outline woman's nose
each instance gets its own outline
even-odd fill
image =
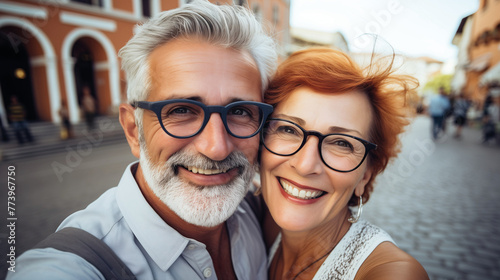
[[[298,173],[304,176],[313,174],[317,174],[321,173],[323,169],[323,164],[319,152],[318,147],[318,143],[319,139],[316,137],[309,137],[306,141],[305,145],[295,154],[291,156],[291,158],[289,161],[291,166],[296,169]]]

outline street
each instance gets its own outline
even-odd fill
[[[500,279],[500,146],[493,144],[481,144],[481,131],[476,128],[464,127],[463,138],[459,140],[451,137],[455,127],[449,122],[447,136],[435,142],[430,139],[430,120],[424,116],[418,116],[403,137],[403,149],[400,155],[377,180],[373,194],[364,209],[361,216],[389,232],[400,247],[421,262],[433,280],[448,279],[474,280],[479,279]],[[11,252],[8,240],[15,239],[15,253],[16,257],[54,231],[62,220],[73,212],[83,208],[107,189],[117,184],[126,166],[135,159],[124,140],[123,144],[89,148],[84,151],[70,146],[67,152],[10,162],[1,162],[2,174],[7,174],[10,165],[15,167],[15,193],[8,193],[7,187],[3,187],[0,196],[2,208],[1,216],[6,224],[15,223],[14,231],[3,225],[0,234],[0,251],[4,259]],[[15,195],[14,216],[7,211],[7,199]],[[9,265],[3,258],[0,267],[0,279]]]
[[[481,144],[481,133],[479,129],[464,128],[462,140],[452,138],[455,128],[450,121],[447,125],[447,136],[435,142],[430,140],[430,119],[422,116],[417,118],[403,137],[403,149],[397,160],[384,173],[377,182],[371,199],[363,211],[365,218],[389,232],[399,246],[422,263],[432,280],[445,279],[469,280],[476,279],[500,279],[500,147],[492,144],[488,145]]]

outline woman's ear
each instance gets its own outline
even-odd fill
[[[125,134],[126,138],[131,149],[132,154],[139,159],[140,155],[139,134],[139,131],[135,121],[135,108],[129,104],[121,104],[119,108],[119,119]]]
[[[363,176],[359,182],[358,183],[355,189],[355,195],[359,197],[360,196],[362,196],[365,190],[365,187],[370,180],[372,176],[372,172],[371,168],[367,167],[366,168],[363,175]]]

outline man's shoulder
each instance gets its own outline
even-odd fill
[[[123,215],[116,201],[117,186],[108,190],[97,199],[91,203],[84,209],[76,212],[67,217],[58,228],[58,230],[67,227],[73,227],[82,229],[92,234],[98,238],[102,239],[123,219]]]
[[[16,266],[14,271],[9,271],[6,279],[12,280],[19,279],[48,279],[52,280],[91,279],[105,279],[97,269],[82,258],[72,253],[65,252],[50,248],[44,248],[42,249],[33,249],[26,252],[20,256],[16,262]]]
[[[132,238],[133,234],[129,226],[126,222],[116,200],[117,186],[108,190],[84,209],[76,212],[67,217],[58,228],[57,231],[70,227],[82,229],[87,232],[106,243],[118,255],[122,255],[126,252],[133,252],[138,255],[140,251],[136,246]],[[48,247],[31,249],[22,254],[17,261],[17,268],[15,273],[11,273],[10,279],[104,279],[101,273],[92,265],[83,258],[77,254],[72,253]],[[39,275],[38,272],[43,270],[43,273]]]

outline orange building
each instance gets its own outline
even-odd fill
[[[496,0],[480,0],[478,11],[473,14],[470,41],[468,47],[469,63],[466,67],[466,83],[464,91],[471,98],[481,101],[485,98],[489,85],[496,83],[500,84],[500,1]]]
[[[131,37],[136,24],[161,11],[175,8],[192,1],[188,0],[40,0],[0,1],[0,114],[3,124],[7,126],[7,111],[11,96],[16,95],[26,108],[28,120],[60,122],[59,111],[62,101],[67,100],[71,122],[80,122],[80,101],[82,94],[82,88],[88,86],[96,100],[99,114],[104,115],[116,113],[116,108],[126,97],[124,75],[121,70],[117,52]],[[288,0],[233,0],[235,4],[245,6],[255,12],[258,18],[272,28],[281,47],[289,43],[289,17],[290,5]],[[232,0],[212,1],[220,4],[233,2]]]

